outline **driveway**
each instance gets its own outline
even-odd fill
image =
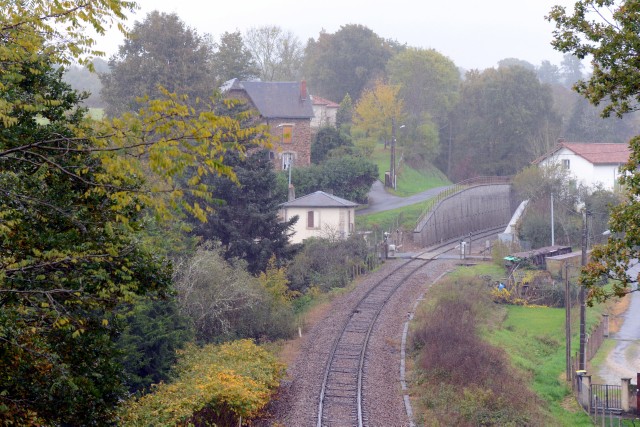
[[[376,180],[373,184],[369,193],[369,205],[367,208],[356,211],[356,215],[360,215],[374,213],[398,208],[418,203],[434,197],[449,186],[436,187],[414,195],[406,197],[402,197],[394,195],[386,191],[381,181]]]

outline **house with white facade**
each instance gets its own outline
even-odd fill
[[[544,166],[559,165],[566,170],[582,184],[589,187],[600,185],[605,189],[612,191],[617,188],[617,183],[620,173],[620,167],[628,161],[630,153],[629,145],[622,143],[594,143],[560,142],[552,151],[537,159],[532,163]]]
[[[340,106],[336,103],[316,95],[311,95],[313,112],[314,112],[314,116],[311,120],[311,128],[316,129],[326,126],[336,127],[337,112]]]
[[[318,191],[284,203],[280,205],[280,216],[285,222],[296,216],[300,217],[293,228],[294,234],[290,239],[291,243],[300,243],[309,238],[316,237],[339,239],[346,239],[354,232],[355,210],[358,204],[322,191]]]

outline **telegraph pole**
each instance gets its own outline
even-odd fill
[[[392,128],[391,147],[390,149],[391,153],[390,160],[390,184],[391,188],[396,189],[396,161],[395,157],[396,143],[396,133],[395,118],[392,118]]]
[[[570,381],[572,377],[571,356],[571,297],[569,277],[569,266],[568,261],[565,264],[565,330],[566,352],[566,381]]]
[[[579,370],[586,370],[586,348],[585,350],[586,342],[586,302],[584,285],[580,284],[580,289],[579,297],[580,305],[580,332],[579,365]],[[582,247],[581,265],[584,267],[587,263],[587,217],[588,213],[585,206],[583,213]]]

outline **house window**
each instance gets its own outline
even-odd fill
[[[568,159],[562,159],[562,165],[563,169],[568,170],[570,169],[570,160]]]
[[[310,229],[320,229],[319,212],[311,210],[307,212],[307,228]]]
[[[283,170],[287,170],[291,167],[293,166],[294,154],[295,153],[283,153],[282,156],[282,168]]]
[[[289,144],[293,142],[293,125],[282,125],[282,143],[285,144]]]

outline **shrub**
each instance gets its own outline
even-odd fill
[[[152,392],[139,398],[133,398],[125,402],[120,409],[120,424],[131,426],[172,425],[186,426],[195,424],[204,425],[235,425],[240,417],[246,419],[257,415],[268,402],[284,373],[284,366],[272,355],[249,340],[242,340],[220,345],[207,345],[201,348],[191,345],[180,353],[180,359],[175,370],[177,376],[172,382],[156,385]]]
[[[488,327],[497,314],[488,292],[479,280],[462,279],[458,282],[451,281],[431,290],[427,309],[419,315],[416,328],[411,337],[416,356],[416,394],[421,396],[419,403],[421,415],[435,425],[440,424],[466,426],[491,425],[537,425],[541,416],[535,409],[538,399],[533,392],[522,386],[523,380],[511,366],[503,350],[492,346],[481,338],[482,329]]]
[[[295,328],[295,322],[292,304],[286,299],[292,296],[283,290],[277,275],[284,275],[284,270],[279,270],[272,265],[270,274],[272,278],[263,272],[263,283],[257,278],[247,272],[242,262],[231,264],[224,260],[219,250],[204,245],[191,257],[176,263],[174,278],[181,312],[191,319],[195,327],[196,337],[199,342],[220,342],[238,338],[271,339],[287,338],[293,335]]]
[[[325,292],[331,289],[344,287],[352,280],[351,271],[351,266],[358,265],[364,268],[368,252],[367,244],[361,236],[353,236],[348,239],[333,241],[329,239],[317,238],[308,239],[301,250],[296,256],[288,269],[288,275],[291,289],[302,292],[312,286],[316,286],[321,290]]]

